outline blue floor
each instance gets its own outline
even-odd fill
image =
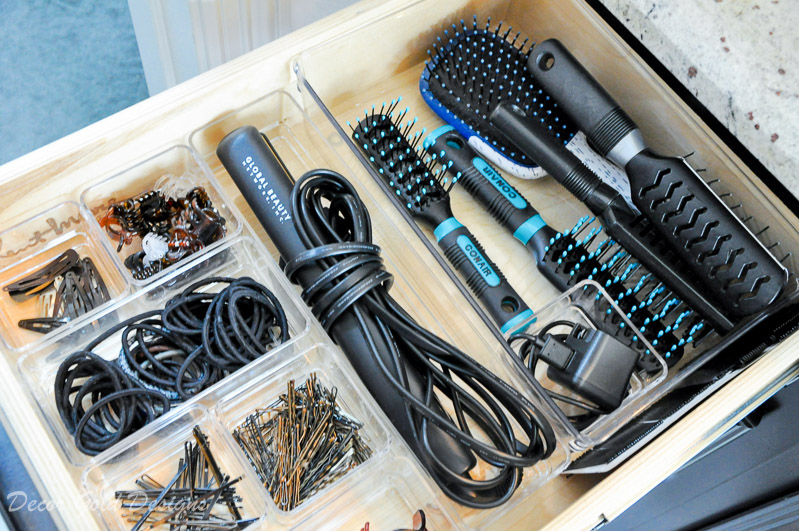
[[[0,0],[0,140],[0,165],[129,106],[148,97],[142,66],[126,0]]]
[[[0,0],[0,164],[5,163],[140,101],[148,96],[143,70],[126,0]],[[41,500],[13,449],[6,433],[0,429],[0,495],[7,509],[10,501],[9,492],[22,491],[31,500]],[[9,526],[21,529],[52,529],[54,525],[47,512],[16,510],[7,514]],[[0,516],[0,530],[6,520]]]

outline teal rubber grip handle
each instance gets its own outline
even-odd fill
[[[508,333],[533,316],[532,311],[508,282],[501,271],[490,258],[482,246],[470,231],[453,217],[444,220],[435,227],[434,233],[439,246],[450,263],[458,270],[465,280],[467,285],[483,305],[503,334]]]
[[[436,156],[450,167],[450,171],[457,176],[459,184],[496,220],[533,254],[538,269],[553,285],[561,291],[568,289],[567,278],[556,272],[557,262],[547,259],[546,253],[552,239],[556,237],[557,231],[547,224],[532,204],[493,167],[479,155],[453,127],[447,125],[436,129],[427,136],[423,144],[428,153]]]

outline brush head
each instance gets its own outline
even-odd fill
[[[660,371],[660,365],[640,338],[645,338],[664,359],[669,367],[677,363],[689,347],[708,335],[713,330],[697,315],[615,242],[602,236],[604,230],[591,218],[583,216],[571,230],[557,234],[546,249],[545,259],[569,287],[585,280],[593,280],[602,287],[636,328],[630,329],[604,297],[593,295],[578,299],[578,303],[591,315],[597,327],[619,338],[639,352],[639,368],[651,372]]]
[[[406,120],[408,108],[397,111],[401,98],[382,105],[379,109],[374,106],[358,119],[355,127],[351,122],[347,122],[352,130],[352,138],[367,157],[372,165],[394,192],[392,196],[407,207],[413,215],[427,220],[433,225],[451,216],[449,204],[449,192],[459,177],[448,172],[450,164],[441,163],[436,155],[427,156],[419,142],[427,130],[413,131],[417,118]]]
[[[420,81],[420,90],[425,100],[436,113],[458,130],[478,152],[504,169],[508,169],[506,162],[525,168],[537,168],[537,164],[517,149],[511,140],[490,125],[489,117],[493,109],[501,102],[517,105],[529,115],[542,121],[556,139],[566,143],[576,134],[576,128],[562,112],[555,100],[534,82],[526,67],[526,62],[533,45],[519,33],[513,34],[510,26],[504,28],[502,23],[491,29],[490,17],[484,26],[479,26],[475,15],[470,27],[462,19],[459,26],[453,25],[428,51],[429,58]]]

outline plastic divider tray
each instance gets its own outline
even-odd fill
[[[465,19],[470,26],[473,16],[482,27],[490,16],[492,28],[502,21],[503,32],[512,26],[514,35],[518,30],[526,37],[543,39],[560,36],[544,25],[540,25],[537,16],[506,0],[495,2],[474,2],[462,1],[442,3],[431,0],[416,0],[377,20],[373,20],[334,39],[304,51],[294,59],[294,68],[306,110],[326,117],[339,138],[331,143],[347,145],[364,166],[369,167],[349,137],[350,129],[347,123],[364,116],[364,111],[401,96],[403,100],[398,110],[410,108],[406,121],[418,117],[415,129],[431,131],[444,124],[425,103],[419,91],[419,80],[435,40]],[[497,264],[531,309],[537,312],[558,296],[557,290],[538,272],[529,252],[496,223],[480,222],[489,215],[457,186],[451,191],[454,214],[474,232],[479,241],[486,242],[489,255],[506,258]],[[721,352],[727,342],[712,333],[697,347],[687,346],[681,360],[669,368],[666,376],[654,374],[645,391],[582,431],[571,430],[575,447],[584,450],[614,434],[634,415],[643,410]],[[591,213],[551,178],[525,180],[508,178],[535,207],[547,223],[562,231],[570,230],[580,218]],[[799,233],[786,218],[775,211],[762,211],[756,220],[759,226],[772,228],[772,238],[782,239],[786,251],[793,248],[799,240]],[[736,171],[741,182],[718,183],[740,188],[738,201],[745,202],[754,189],[739,168],[731,168],[726,160],[718,170]],[[661,98],[672,98],[643,66],[639,73],[642,83],[656,86]],[[782,300],[786,302],[797,295],[796,279],[792,278]],[[765,314],[747,319],[736,328],[740,333],[762,318]],[[796,268],[795,255],[785,261],[790,270]],[[555,3],[542,6],[551,18]],[[679,116],[699,128],[693,116]],[[643,127],[651,120],[634,116]],[[622,97],[620,101],[631,108],[636,106]],[[353,42],[367,43],[371,46],[351,46]],[[750,211],[745,203],[737,212]],[[751,199],[756,207],[761,194]],[[374,171],[368,168],[375,180],[380,179]],[[701,154],[691,161],[701,161]]]
[[[309,331],[309,321],[299,305],[291,296],[292,289],[270,257],[258,249],[258,244],[251,239],[240,237],[226,242],[206,255],[203,261],[186,264],[172,271],[170,275],[107,308],[92,321],[81,326],[67,327],[46,345],[20,358],[19,365],[20,372],[37,405],[46,425],[69,463],[80,467],[89,462],[90,457],[79,452],[74,443],[74,438],[66,429],[57,411],[54,396],[54,379],[61,362],[72,353],[78,351],[104,331],[129,318],[146,311],[163,308],[167,300],[198,280],[213,276],[241,277],[248,276],[268,287],[281,302],[287,316],[291,339],[236,372],[257,372],[259,365],[272,356],[285,356]],[[120,353],[120,330],[95,349],[95,353],[106,359],[115,359]],[[170,411],[154,422],[166,423],[189,404],[200,401],[223,382],[219,382],[184,402],[173,406]]]
[[[22,301],[13,300],[4,288],[44,267],[69,249],[75,250],[80,258],[90,258],[106,286],[110,298],[108,302],[81,316],[61,328],[65,328],[90,319],[104,308],[125,296],[131,288],[115,260],[99,242],[88,219],[84,216],[76,202],[68,201],[48,209],[14,226],[0,232],[0,246],[4,252],[0,256],[0,335],[4,347],[16,353],[32,349],[57,333],[60,328],[47,334],[43,334],[21,328],[17,323],[22,319],[46,317],[40,299],[40,292]],[[53,288],[48,288],[47,292],[55,294]]]
[[[80,194],[81,207],[97,233],[102,235],[99,239],[114,257],[120,269],[125,271],[129,282],[137,289],[169,274],[170,270],[182,263],[200,258],[227,238],[234,238],[242,231],[242,224],[238,215],[229,207],[230,202],[191,149],[183,145],[177,145],[157,154],[138,164],[89,187]],[[194,187],[203,187],[213,206],[225,220],[225,236],[200,250],[184,257],[176,263],[151,276],[142,279],[136,278],[124,264],[126,258],[142,249],[140,237],[136,236],[131,243],[125,245],[117,252],[117,242],[99,225],[99,219],[103,217],[111,205],[140,195],[155,189],[164,189],[168,197],[183,196]]]
[[[382,207],[386,203],[381,191],[325,118],[320,108],[311,100],[303,107],[286,92],[278,91],[246,105],[192,133],[189,143],[208,163],[219,181],[229,178],[215,154],[215,147],[225,135],[240,126],[253,125],[268,136],[295,179],[313,168],[328,168],[339,172],[352,182],[369,209],[374,231],[374,241],[382,247],[387,269],[396,277],[391,293],[422,325],[460,348],[521,392],[544,412],[557,434],[558,446],[550,458],[525,471],[522,484],[512,499],[501,507],[481,511],[458,506],[438,493],[451,512],[460,516],[468,527],[480,528],[499,521],[506,512],[521,504],[543,483],[561,471],[569,462],[574,435],[565,416],[552,402],[538,383],[534,381],[500,336],[491,336],[488,327],[468,306],[453,286],[439,283],[430,286],[430,271],[439,266],[398,212]]]

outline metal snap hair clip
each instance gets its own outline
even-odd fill
[[[79,261],[78,253],[73,249],[69,249],[48,264],[31,274],[2,288],[5,291],[17,302],[21,302],[42,291],[51,286],[56,277],[63,274],[76,266]]]

